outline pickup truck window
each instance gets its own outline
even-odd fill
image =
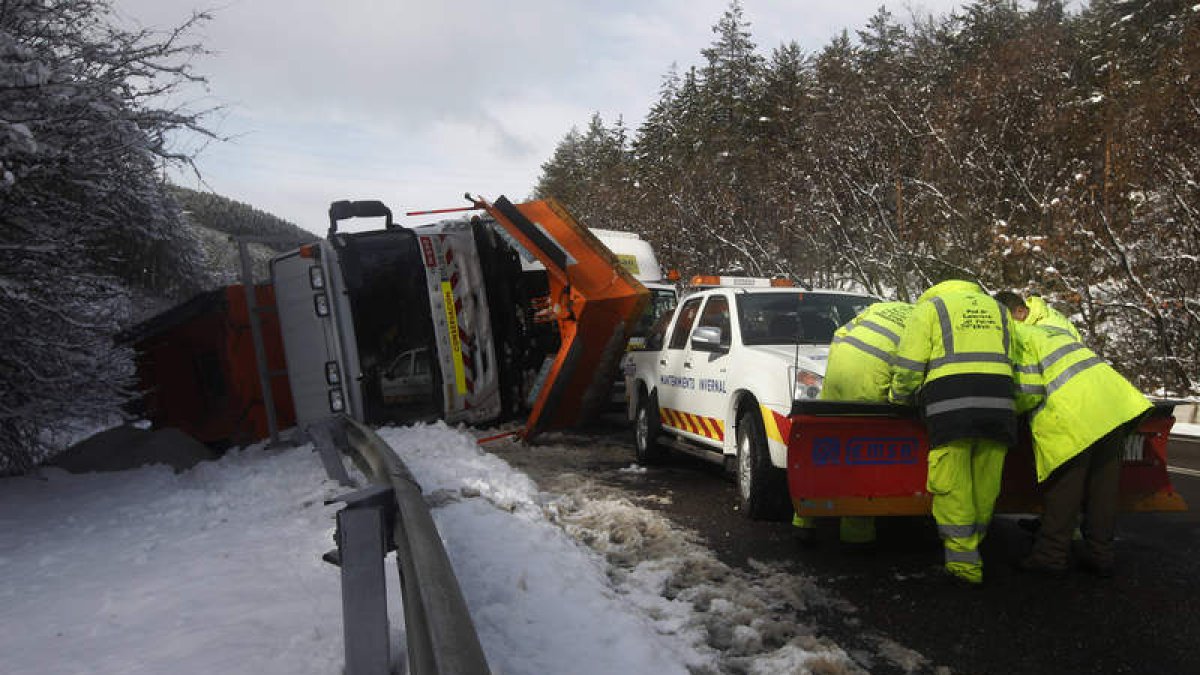
[[[743,344],[751,345],[784,344],[829,344],[832,340],[834,331],[877,300],[869,296],[821,293],[799,292],[795,293],[753,293],[737,295],[737,303]]]
[[[680,311],[668,345],[668,349],[681,349],[685,348],[698,312],[702,298],[694,298],[686,301]]]
[[[701,327],[713,327],[721,329],[721,347],[728,347],[730,343],[730,324],[728,300],[723,296],[711,296],[705,305],[698,324]]]

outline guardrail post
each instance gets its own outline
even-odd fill
[[[339,418],[332,418],[312,423],[304,428],[316,450],[328,477],[347,487],[356,487],[341,459],[341,449],[347,447],[344,424]]]
[[[368,427],[346,416],[339,416],[343,434],[335,434],[334,443],[347,443],[343,449],[372,482],[372,487],[336,499],[351,504],[343,513],[365,506],[376,506],[383,515],[384,540],[388,550],[396,550],[405,620],[405,635],[409,674],[414,675],[488,675],[490,670],[461,589],[420,487],[391,447]],[[353,613],[348,598],[371,593],[384,594],[382,579],[370,590],[346,591],[347,575],[343,570],[344,615],[347,651],[347,675],[359,675],[361,671],[351,668],[351,634],[374,622],[387,628],[386,613],[360,617]],[[324,557],[336,564],[336,551]],[[382,554],[371,553],[370,560],[382,560]],[[373,567],[369,578],[380,579]]]
[[[336,554],[326,554],[325,559],[340,566],[342,596],[346,675],[385,675],[390,672],[389,622],[387,612],[387,597],[384,561],[389,549],[392,515],[396,511],[394,493],[390,487],[376,485],[334,499],[348,505],[337,513]]]

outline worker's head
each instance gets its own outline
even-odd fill
[[[1008,291],[999,291],[994,296],[997,301],[1006,307],[1017,321],[1024,321],[1029,313],[1029,309],[1021,296],[1016,293]]]

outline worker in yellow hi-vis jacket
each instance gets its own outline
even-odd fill
[[[1083,568],[1104,577],[1113,575],[1113,543],[1119,485],[1119,461],[1125,438],[1152,406],[1145,396],[1095,353],[1064,332],[1045,327],[1019,325],[1014,327],[1018,383],[1018,411],[1029,412],[1037,479],[1044,487],[1044,516],[1031,553],[1018,564],[1022,570],[1059,576],[1067,571],[1072,530],[1082,508],[1086,509],[1087,523],[1084,534],[1085,557],[1080,561]]]
[[[1016,440],[1010,316],[1003,306],[972,282],[951,279],[931,287],[919,299],[902,334],[895,359],[890,397],[893,402],[918,405],[929,436],[927,489],[932,495],[932,510],[945,548],[945,569],[952,579],[974,585],[983,583],[983,565],[978,548],[987,531],[999,493],[1005,454]]]
[[[1026,325],[1034,325],[1064,331],[1077,340],[1082,340],[1079,331],[1066,316],[1052,307],[1042,298],[1038,296],[1031,296],[1024,298],[1017,294],[1009,291],[1002,291],[995,294],[996,300],[1006,306],[1015,320]]]
[[[874,402],[887,402],[891,380],[893,359],[906,322],[913,309],[912,304],[901,302],[879,302],[869,306],[853,319],[835,332],[831,345],[820,398],[824,400]],[[840,518],[840,539],[844,546],[853,550],[869,547],[875,540],[875,523],[872,517],[848,517]],[[815,539],[815,518],[796,515],[793,521],[797,538],[802,544],[811,544]]]
[[[1082,341],[1079,331],[1067,317],[1052,307],[1040,296],[1029,296],[1024,298],[1015,292],[1007,291],[999,291],[993,297],[1007,308],[1015,321],[1028,326],[1037,326],[1064,333],[1078,341]],[[1041,525],[1041,518],[1024,518],[1017,521],[1019,526],[1035,534]],[[1081,526],[1074,529],[1073,539],[1082,541],[1083,537]]]

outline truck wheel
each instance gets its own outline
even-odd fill
[[[737,466],[736,477],[738,488],[740,508],[744,515],[753,520],[784,520],[788,515],[789,502],[785,472],[772,465],[760,415],[756,408],[742,412],[738,420],[737,433]]]
[[[639,397],[635,420],[635,453],[637,463],[646,465],[660,463],[665,457],[665,450],[659,445],[658,440],[661,435],[661,426],[658,409],[656,393]]]

